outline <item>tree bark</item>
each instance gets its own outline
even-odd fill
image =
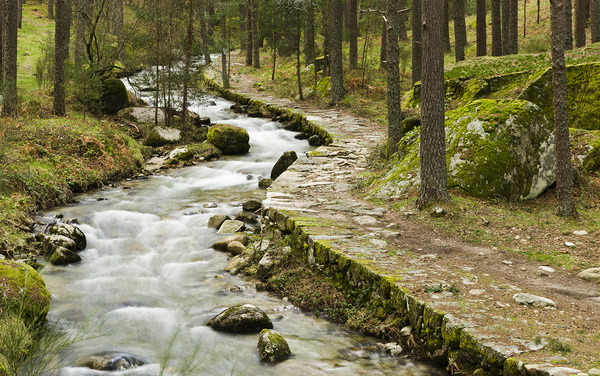
[[[586,42],[586,35],[587,15],[586,8],[589,4],[584,0],[575,0],[575,9],[576,7],[575,16],[575,47],[579,48],[585,46]]]
[[[502,56],[502,41],[501,6],[501,0],[492,0],[491,3],[492,27],[492,56]]]
[[[17,0],[18,5],[17,8],[17,13],[18,11],[17,18],[17,25],[18,29],[21,29],[22,27],[22,17],[23,11],[22,7],[24,2],[24,0]]]
[[[342,31],[342,0],[330,0],[330,59],[331,81],[331,95],[330,104],[333,105],[337,104],[344,96],[343,78]]]
[[[253,39],[252,16],[252,12],[253,10],[251,4],[252,0],[246,0],[246,42],[246,57],[245,62],[246,66],[252,66],[253,54],[253,43],[254,37]]]
[[[591,42],[594,43],[600,42],[600,0],[591,0],[591,17],[590,15],[591,23]]]
[[[510,33],[509,1],[513,0],[501,0],[501,24],[502,28],[501,32],[502,36],[502,55],[510,55]]]
[[[114,0],[112,11],[113,12],[112,23],[112,29],[117,41],[118,54],[117,58],[121,61],[123,60],[124,50],[124,15],[123,0]]]
[[[564,32],[563,34],[565,38],[565,42],[564,49],[567,50],[573,50],[573,28],[572,26],[573,22],[572,17],[573,19],[572,12],[572,0],[564,0],[563,2],[564,24],[563,30]]]
[[[64,67],[65,61],[68,57],[68,45],[70,24],[67,0],[56,0],[55,44],[54,76],[53,109],[55,114],[59,116],[66,116],[65,91],[65,71]]]
[[[190,79],[190,67],[191,55],[192,39],[194,12],[193,0],[188,0],[188,20],[186,32],[185,58],[184,77],[182,99],[182,109],[181,118],[184,124],[187,120],[188,94],[189,83]],[[225,88],[225,82],[224,85]]]
[[[388,35],[387,48],[387,62],[386,66],[387,74],[387,103],[388,125],[388,157],[397,152],[397,145],[402,137],[402,117],[401,106],[402,96],[399,67],[399,47],[398,42],[400,25],[402,17],[399,12],[400,8],[400,3],[396,0],[388,0],[388,10],[387,14],[388,24],[387,37]]]
[[[210,44],[210,38],[208,34],[207,28],[206,17],[206,0],[200,0],[198,8],[198,17],[200,24],[200,30],[202,45],[202,50],[205,64],[207,65],[211,63],[210,50],[209,48]]]
[[[315,11],[313,7],[309,5],[306,11],[306,18],[304,38],[304,50],[305,60],[307,64],[315,64],[315,24],[314,26],[315,18]]]
[[[461,61],[465,59],[465,55],[464,51],[466,38],[465,9],[465,0],[454,0],[454,20],[455,42],[455,61]]]
[[[296,64],[296,68],[297,82],[300,102],[304,100],[303,93],[301,78],[300,59],[301,52],[300,48],[301,42],[301,22],[300,9],[296,9],[296,58],[297,56]]]
[[[48,0],[47,6],[48,14],[47,14],[49,19],[54,19],[54,0]]]
[[[486,4],[485,0],[477,0],[476,5],[476,20],[477,47],[476,56],[487,56],[487,47],[486,14]]]
[[[258,23],[258,11],[257,0],[250,0],[252,10],[251,14],[252,18],[252,33],[253,41],[252,46],[253,56],[252,55],[253,62],[252,60],[253,67],[259,69],[260,67],[260,45],[261,37],[259,32]]]
[[[3,101],[2,116],[16,117],[18,113],[17,78],[17,56],[18,34],[18,21],[17,2],[13,0],[9,0],[4,3],[4,12],[2,13],[3,23],[3,57],[4,61],[3,66]]]
[[[518,0],[509,0],[509,54],[518,54]]]
[[[451,52],[450,31],[449,24],[450,20],[449,11],[449,1],[451,0],[444,0],[444,14],[443,18],[444,36],[445,50],[446,54]]]
[[[571,157],[569,139],[567,97],[566,66],[564,52],[564,13],[562,0],[551,0],[551,29],[553,94],[554,116],[556,147],[556,177],[558,201],[557,210],[557,215],[568,217],[577,215],[573,191],[573,173],[571,163]]]
[[[246,48],[246,41],[247,37],[246,30],[246,13],[247,15],[246,7],[244,2],[240,2],[238,7],[239,17],[239,24],[240,46],[240,50],[245,52]]]
[[[5,27],[4,29],[5,19],[6,14],[4,9],[5,7],[5,0],[0,0],[0,93],[2,93],[2,85],[4,78],[4,63],[3,59],[5,46],[4,41],[5,41],[4,37]]]
[[[387,40],[388,42],[387,33],[387,26],[385,20],[382,24],[380,50],[380,68],[383,68],[385,63],[387,60]]]
[[[421,80],[422,60],[422,14],[421,10],[422,4],[421,0],[413,0],[412,3],[412,82],[413,86],[417,82]]]
[[[358,33],[357,0],[349,0],[348,20],[349,26],[349,64],[352,69],[356,69],[358,62]]]
[[[445,141],[445,115],[444,100],[445,96],[444,69],[443,29],[442,24],[443,7],[442,0],[428,0],[423,3],[423,63],[421,121],[420,150],[420,166],[421,185],[416,207],[421,208],[430,202],[450,200],[447,175]]]

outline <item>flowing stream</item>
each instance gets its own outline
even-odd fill
[[[256,187],[260,178],[269,176],[271,168],[283,151],[294,150],[301,156],[310,149],[306,142],[294,139],[294,133],[280,129],[279,123],[234,114],[228,110],[231,103],[218,98],[205,98],[194,102],[190,109],[217,122],[223,122],[244,127],[250,134],[251,149],[247,155],[226,158],[153,176],[148,179],[123,182],[120,186],[80,196],[78,204],[45,213],[46,220],[60,213],[66,218],[76,218],[87,237],[88,246],[81,254],[82,262],[66,267],[47,266],[42,273],[52,295],[50,319],[65,319],[73,332],[100,327],[100,335],[75,344],[67,360],[73,364],[60,370],[61,375],[385,375],[431,375],[432,369],[402,357],[391,357],[363,349],[379,341],[349,331],[340,326],[301,312],[285,300],[254,289],[255,280],[227,274],[224,270],[229,255],[211,249],[209,245],[224,236],[207,227],[208,218],[216,214],[234,215],[241,211],[241,203],[251,198],[262,199],[264,192]],[[260,363],[256,346],[259,336],[220,333],[205,325],[208,320],[226,308],[239,303],[251,303],[263,309],[272,319],[276,330],[286,337],[294,357],[275,365]],[[140,360],[143,365],[123,371],[96,371],[82,366],[81,359],[98,354],[124,355]],[[242,292],[230,291],[236,285]]]

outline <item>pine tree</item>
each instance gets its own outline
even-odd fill
[[[486,0],[477,0],[476,5],[476,21],[477,53],[476,51],[477,56],[483,56],[487,55],[487,43],[486,39],[487,35],[486,26]]]
[[[491,0],[492,29],[492,56],[502,56],[502,29],[501,6],[501,0]]]
[[[344,96],[343,76],[342,33],[342,0],[330,0],[330,51],[331,95],[330,104],[333,105],[337,104]]]
[[[586,0],[575,0],[575,10],[576,8],[575,17],[575,45],[577,48],[585,46],[586,42],[587,8],[588,10],[589,4]]]
[[[54,82],[53,109],[55,114],[61,116],[66,115],[65,92],[66,87],[65,76],[65,61],[68,57],[70,28],[70,1],[66,0],[56,0],[55,29],[55,50],[54,73]]]
[[[16,117],[18,112],[17,79],[17,52],[18,36],[17,13],[17,2],[13,0],[7,0],[4,4],[2,16],[3,20],[3,57],[4,61],[3,66],[2,82],[3,86],[3,101],[2,116],[7,116]]]
[[[590,27],[591,31],[591,42],[594,43],[600,42],[600,0],[591,0],[590,9],[591,7],[590,13],[591,13],[590,17],[591,23]]]
[[[358,62],[358,19],[357,15],[358,11],[357,6],[357,0],[349,0],[348,18],[349,28],[349,63],[351,68],[356,69]]]
[[[577,215],[573,191],[573,174],[571,162],[571,156],[569,140],[568,119],[566,67],[564,52],[564,45],[565,41],[564,36],[565,29],[564,8],[563,0],[551,0],[551,33],[552,55],[552,74],[554,117],[556,148],[556,179],[558,199],[557,211],[557,215],[567,217]]]
[[[403,136],[402,131],[402,120],[401,103],[402,99],[401,90],[399,66],[399,32],[401,20],[400,7],[399,1],[395,0],[387,0],[388,8],[387,15],[388,23],[387,34],[388,38],[387,45],[387,61],[385,66],[387,71],[387,98],[388,120],[388,157],[397,152],[397,144]]]
[[[423,57],[421,123],[420,148],[420,167],[421,184],[419,196],[417,202],[417,207],[421,208],[429,202],[450,200],[446,164],[445,137],[445,113],[444,100],[445,96],[443,30],[442,22],[443,12],[443,0],[428,0],[423,3]]]
[[[461,61],[465,59],[465,54],[464,50],[466,43],[466,35],[465,12],[465,0],[454,0],[454,20],[455,42],[455,61]]]
[[[421,80],[422,62],[422,4],[421,0],[412,0],[412,81],[413,85],[417,82]]]

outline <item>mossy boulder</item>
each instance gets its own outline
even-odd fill
[[[553,128],[540,108],[531,102],[519,100],[495,100],[483,99],[446,113],[446,155],[449,185],[463,190],[474,196],[492,198],[501,197],[511,201],[535,198],[555,181],[555,148]],[[383,180],[375,185],[372,196],[382,199],[401,196],[420,183],[419,169],[420,165],[419,156],[420,127],[405,136],[399,143],[398,161]]]
[[[267,362],[278,362],[286,359],[291,356],[291,351],[287,342],[281,334],[271,329],[263,329],[259,335],[259,340],[257,346],[261,360]]]
[[[569,127],[574,128],[592,130],[600,130],[600,92],[598,88],[600,85],[600,63],[583,63],[585,64],[571,65],[567,66],[567,98],[569,117]],[[518,98],[530,101],[538,105],[543,111],[551,123],[553,122],[553,99],[552,70],[550,67],[525,89]]]
[[[116,114],[121,110],[129,106],[129,96],[126,88],[124,84],[120,79],[107,79],[103,82],[102,87],[101,103],[103,112],[107,114]]]
[[[42,278],[33,268],[27,265],[7,260],[0,260],[0,313],[10,313],[18,316],[28,324],[40,322],[44,321],[48,312],[50,304],[50,295]]]
[[[249,133],[244,129],[237,126],[226,124],[217,124],[209,128],[207,135],[207,141],[220,149],[224,155],[244,154],[250,149],[249,138]]]
[[[596,171],[600,170],[600,137],[590,144],[591,150],[585,157],[582,162],[582,166],[585,171],[589,172]]]
[[[273,325],[272,322],[265,312],[253,305],[249,304],[240,304],[229,308],[209,320],[207,325],[218,331],[238,333],[246,333],[259,332],[264,329],[272,329]]]

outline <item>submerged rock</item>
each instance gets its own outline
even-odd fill
[[[272,322],[265,312],[259,308],[251,304],[241,304],[229,308],[214,317],[208,321],[207,325],[218,331],[241,333],[259,332],[263,329],[272,329],[273,325]]]
[[[298,159],[297,155],[295,151],[285,151],[280,157],[273,167],[271,171],[271,179],[276,179],[284,172]]]
[[[81,365],[94,370],[103,371],[121,371],[130,369],[141,366],[144,362],[131,355],[118,353],[116,354],[101,354],[92,356],[83,361]]]
[[[259,335],[259,340],[257,346],[261,360],[267,362],[279,362],[291,357],[291,351],[287,342],[283,336],[274,330],[268,329],[263,329]]]
[[[247,153],[250,147],[249,140],[249,135],[247,131],[240,127],[227,124],[217,124],[209,128],[207,135],[207,141],[220,149],[224,155],[242,154]]]

